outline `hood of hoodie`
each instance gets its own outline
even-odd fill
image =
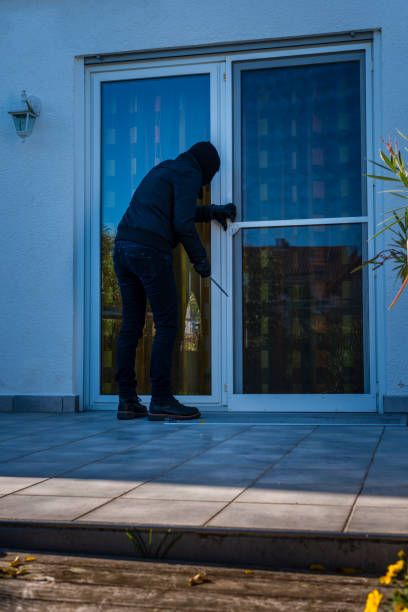
[[[198,142],[185,152],[192,155],[198,163],[201,169],[202,175],[202,186],[209,184],[220,167],[220,158],[216,148],[211,142],[207,142]]]

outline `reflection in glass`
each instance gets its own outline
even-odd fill
[[[362,261],[363,236],[361,224],[327,225],[242,230],[242,236],[237,235],[235,245],[236,282],[241,275],[242,287],[242,306],[237,299],[236,321],[242,320],[242,344],[236,350],[242,352],[242,367],[235,370],[235,393],[368,393],[368,375],[364,362],[364,347],[368,334],[363,319],[363,297],[362,285],[366,272],[351,273]]]
[[[193,291],[190,295],[186,309],[184,334],[183,347],[185,351],[196,352],[198,349],[201,332],[201,315],[199,305]]]
[[[362,169],[360,92],[360,61],[337,62],[241,71],[242,221],[349,216],[361,216],[364,212],[361,207],[362,197]]]
[[[109,82],[102,85],[101,227],[101,342],[100,393],[109,395],[117,393],[114,377],[116,354],[116,339],[121,325],[121,299],[113,268],[112,251],[117,226],[137,185],[148,171],[159,162],[176,156],[196,142],[210,139],[210,120],[209,75],[193,75],[189,76]],[[181,246],[173,251],[176,281],[179,292],[179,331],[173,361],[173,389],[176,394],[206,395],[211,393],[211,330],[210,285],[199,277],[189,262]],[[149,372],[152,341],[154,334],[153,316],[148,306],[144,334],[138,346],[136,375],[139,394],[150,394]],[[197,230],[209,256],[211,252],[211,229],[209,224],[198,224]],[[207,188],[198,204],[210,204],[210,192]]]

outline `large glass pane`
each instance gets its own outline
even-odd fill
[[[101,164],[101,288],[101,347],[100,394],[117,394],[114,376],[116,354],[116,341],[121,321],[121,300],[113,269],[112,248],[117,227],[135,189],[146,173],[159,162],[176,156],[196,142],[210,139],[210,116],[209,74],[111,82],[102,84],[102,110],[101,129],[102,141]],[[192,394],[203,395],[211,393],[211,329],[210,286],[195,273],[182,248],[178,247],[174,253],[174,269],[179,290],[179,330],[173,362],[173,389],[176,394]],[[152,340],[154,335],[152,313],[148,307],[143,339],[139,343],[136,360],[137,366],[138,394],[150,394],[149,371]],[[203,244],[210,256],[210,225],[202,224],[197,226]],[[210,204],[210,194],[208,190],[200,203]]]
[[[243,298],[236,300],[235,319],[238,340],[235,364],[235,393],[368,393],[368,370],[364,362],[367,334],[363,285],[366,281],[364,272],[351,272],[361,263],[367,234],[360,224],[343,224],[242,230],[235,236],[235,273],[236,295]]]
[[[339,62],[245,70],[241,70],[241,192],[242,210],[241,217],[242,221],[359,216],[366,213],[362,210],[362,172],[360,89],[360,61],[339,61]]]

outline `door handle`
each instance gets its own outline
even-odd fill
[[[235,223],[231,222],[228,225],[228,234],[233,237],[241,228],[239,223]]]

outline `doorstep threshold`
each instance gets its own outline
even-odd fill
[[[383,415],[376,413],[339,413],[283,412],[230,412],[226,411],[220,412],[202,410],[202,419],[187,421],[168,420],[163,422],[167,425],[189,426],[218,425],[226,426],[239,424],[251,426],[255,425],[284,426],[304,426],[310,425],[359,427],[363,426],[372,427],[386,426],[399,427],[406,427],[408,415],[404,414],[391,414]]]

